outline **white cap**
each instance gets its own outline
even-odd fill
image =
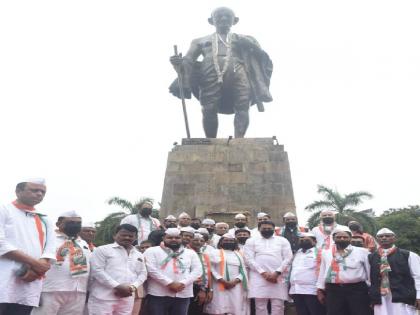
[[[210,224],[214,225],[215,223],[215,221],[213,219],[209,218],[205,218],[202,222],[202,224]]]
[[[191,218],[189,214],[185,212],[182,212],[178,217],[178,219],[185,217]]]
[[[196,231],[195,229],[190,226],[186,226],[188,227],[182,227],[180,230],[180,232],[185,232],[194,234]]]
[[[207,229],[205,228],[199,228],[197,231],[198,233],[203,234],[209,235],[209,233]]]
[[[82,222],[82,228],[96,228],[95,224],[93,223],[95,222]]]
[[[291,212],[288,212],[284,214],[283,218],[290,217],[296,217],[296,214],[295,214]]]
[[[257,215],[257,218],[261,219],[262,218],[270,215],[266,214],[268,213],[263,212],[259,212]]]
[[[302,232],[298,235],[301,237],[309,237],[317,239],[316,238],[316,237],[314,233],[310,232]]]
[[[176,217],[172,215],[168,215],[165,219],[166,220],[176,220]]]
[[[336,211],[329,209],[325,209],[321,211],[320,214],[329,213],[331,213],[335,215],[336,213]]]
[[[60,213],[61,214],[57,217],[78,217],[82,218],[81,217],[75,210],[69,210],[71,211],[67,211]]]
[[[30,183],[42,185],[46,186],[46,182],[44,178],[38,177],[31,177],[29,178],[21,178],[18,182],[18,184],[23,183]]]
[[[235,239],[235,236],[234,235],[230,233],[227,233],[222,236],[224,238],[231,239]]]
[[[333,235],[339,232],[346,232],[350,234],[351,236],[352,234],[352,233],[350,229],[346,226],[339,226],[337,227],[333,230],[332,235]]]
[[[171,236],[179,236],[180,234],[180,230],[177,228],[169,228],[165,230],[165,234]]]
[[[203,235],[199,233],[194,233],[194,239],[203,239]]]
[[[384,234],[391,234],[395,235],[395,233],[389,229],[387,228],[383,228],[379,230],[376,235],[377,236]]]
[[[244,214],[240,213],[234,216],[236,217],[233,218],[238,219],[246,219],[246,216]]]
[[[141,203],[143,204],[141,205],[147,205],[145,204],[152,206],[153,208],[153,203],[150,201],[145,201]]]

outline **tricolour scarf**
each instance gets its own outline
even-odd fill
[[[380,266],[381,284],[380,291],[382,296],[387,296],[390,292],[390,286],[388,273],[392,271],[388,261],[387,257],[395,252],[397,248],[394,244],[392,247],[387,249],[380,247],[378,249],[378,253],[380,256]]]
[[[160,264],[160,268],[163,270],[172,259],[173,265],[173,270],[176,274],[185,272],[186,268],[182,262],[179,258],[184,252],[184,248],[182,245],[179,250],[175,252],[171,249],[165,246],[162,241],[160,245],[161,249],[167,254],[167,256]]]
[[[340,264],[344,270],[348,269],[347,268],[345,258],[349,256],[353,250],[351,246],[348,246],[344,251],[343,255],[338,254],[336,246],[332,246],[332,260],[327,272],[326,281],[328,283],[341,283],[341,280],[339,275],[340,271]]]
[[[331,245],[331,234],[334,229],[336,225],[336,223],[331,227],[332,228],[327,230],[326,231],[325,226],[322,222],[320,225],[319,223],[319,229],[321,233],[322,233],[324,237],[324,241],[322,247],[324,249],[329,249]]]
[[[204,253],[202,249],[198,252],[197,252],[202,268],[202,277],[201,275],[202,285],[207,289],[211,289],[212,284],[211,281],[212,281],[211,268],[210,258],[208,254]]]
[[[224,249],[220,249],[220,259],[221,257],[220,266],[220,275],[227,281],[231,281],[230,277],[229,270],[225,256]],[[242,281],[241,282],[244,289],[246,291],[248,287],[248,283],[247,276],[245,271],[243,259],[239,251],[233,251],[239,262],[239,271],[242,277]],[[219,285],[219,289],[220,291],[224,291],[225,290],[224,286],[221,282]]]
[[[77,242],[75,238],[71,238],[66,240],[65,240],[63,244],[57,249],[56,256],[56,264],[61,265],[63,264],[66,256],[69,256],[70,272],[72,277],[76,277],[87,273],[88,269],[87,260],[83,250]]]

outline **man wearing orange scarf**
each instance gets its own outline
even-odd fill
[[[9,204],[0,206],[0,315],[12,314],[17,315],[29,315],[34,306],[38,306],[41,293],[43,278],[50,267],[49,259],[55,259],[54,231],[52,226],[45,215],[37,211],[34,207],[42,201],[46,192],[45,180],[39,178],[21,180],[16,187],[17,200]]]

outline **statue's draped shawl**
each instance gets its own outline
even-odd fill
[[[242,46],[237,48],[244,65],[251,88],[251,106],[258,103],[269,102],[273,101],[269,89],[271,76],[273,69],[273,64],[266,51],[253,49],[247,46]],[[200,79],[202,66],[200,61],[189,62],[188,60],[184,60],[184,68],[188,74],[183,76],[184,84],[184,97],[187,99],[191,99],[191,93],[199,100]],[[169,88],[170,93],[179,98],[180,98],[180,92],[178,82],[176,78]],[[231,104],[221,104],[218,108],[219,113],[228,114],[234,113],[233,108]],[[237,40],[244,38],[252,42],[259,47],[259,46],[256,40],[249,36],[234,34]]]

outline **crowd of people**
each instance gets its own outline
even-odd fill
[[[298,315],[415,315],[420,306],[420,259],[417,254],[395,246],[396,234],[387,228],[380,229],[374,237],[364,232],[360,223],[351,220],[346,227],[336,223],[334,211],[326,210],[321,212],[319,225],[311,230],[300,226],[294,213],[289,212],[284,215],[281,227],[276,226],[267,213],[258,212],[256,228],[249,227],[249,217],[241,212],[234,217],[234,226],[208,218],[191,218],[185,211],[177,217],[170,215],[161,221],[151,216],[153,207],[151,202],[144,202],[138,206],[139,212],[125,217],[114,231],[114,243],[95,247],[96,226],[85,222],[77,211],[62,212],[54,226],[46,214],[35,208],[47,193],[44,179],[24,179],[16,185],[16,201],[0,206],[0,315],[54,314],[133,315],[192,315],[209,314],[214,315],[285,314],[285,303],[293,303]]]

